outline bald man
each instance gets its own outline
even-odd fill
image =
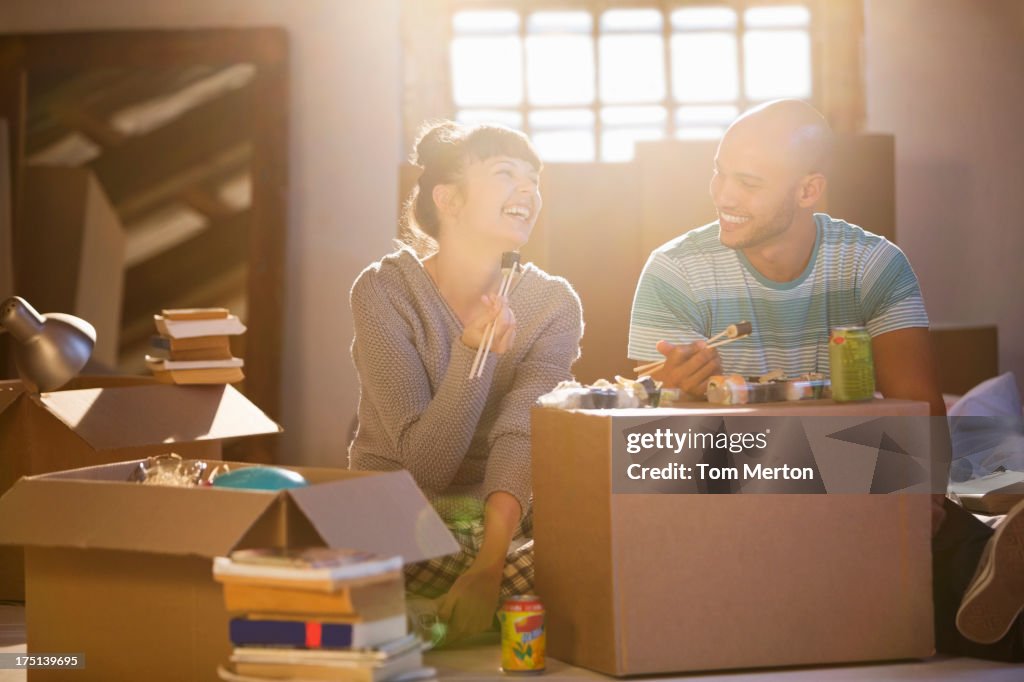
[[[710,191],[720,220],[689,232],[657,249],[647,262],[633,301],[628,357],[638,361],[667,359],[664,368],[653,376],[668,386],[684,389],[694,399],[702,399],[710,376],[724,372],[755,376],[781,369],[789,377],[809,372],[829,373],[828,342],[830,328],[853,325],[865,325],[872,337],[879,390],[884,394],[930,402],[934,414],[944,414],[943,401],[931,372],[927,316],[916,278],[904,254],[888,240],[813,210],[825,191],[833,136],[822,115],[798,99],[767,103],[742,115],[729,127],[718,148]],[[723,346],[718,352],[704,348],[704,340],[742,319],[753,323],[754,339]]]
[[[802,100],[778,100],[747,111],[728,128],[718,147],[710,187],[719,220],[688,232],[652,252],[634,294],[627,354],[635,361],[665,360],[663,368],[652,375],[666,386],[679,388],[696,401],[704,398],[709,377],[722,373],[756,376],[780,369],[786,376],[829,372],[828,334],[833,327],[863,325],[871,336],[878,390],[886,397],[929,402],[932,415],[945,416],[944,405],[932,369],[927,316],[917,279],[902,250],[884,238],[813,209],[825,191],[834,135],[822,115]],[[936,495],[933,506],[936,637],[941,652],[1007,660],[1024,659],[1024,639],[1019,614],[1024,603],[1024,503],[1013,510],[996,535],[960,507]],[[712,350],[705,341],[731,324],[750,320],[754,331],[750,338]],[[992,549],[980,560],[987,542]]]

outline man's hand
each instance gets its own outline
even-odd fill
[[[448,625],[445,642],[449,643],[482,632],[491,626],[498,604],[504,564],[479,566],[477,561],[453,583],[450,591],[438,600],[438,614],[440,619]]]
[[[674,344],[663,340],[658,342],[656,349],[666,357],[663,368],[652,374],[652,378],[662,382],[663,386],[670,388],[679,388],[694,399],[703,399],[706,393],[708,380],[711,376],[722,373],[721,360],[716,349],[707,348],[706,342],[700,341],[689,344]]]

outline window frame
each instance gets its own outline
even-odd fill
[[[747,30],[745,11],[752,8],[778,6],[802,6],[809,12],[809,19],[806,29],[810,50],[810,96],[805,100],[821,110],[823,99],[820,32],[823,23],[816,0],[450,0],[445,19],[449,25],[447,71],[449,75],[448,100],[452,118],[463,110],[489,110],[517,112],[522,122],[522,129],[528,136],[533,133],[529,115],[531,111],[560,110],[589,110],[593,117],[594,159],[587,163],[609,163],[603,157],[603,135],[605,128],[601,115],[602,109],[610,107],[661,107],[666,113],[663,140],[676,139],[678,130],[677,111],[682,106],[734,106],[741,112],[765,100],[747,98],[746,87],[744,36]],[[517,35],[522,46],[521,55],[522,100],[518,106],[480,106],[458,107],[454,100],[454,85],[451,81],[452,67],[450,56],[451,40],[458,36],[451,27],[455,13],[469,10],[513,10],[519,18]],[[527,17],[535,11],[587,11],[591,17],[591,36],[594,64],[594,98],[589,105],[535,104],[529,103],[526,40],[529,35]],[[688,103],[676,99],[673,86],[672,36],[681,33],[672,27],[671,14],[676,9],[708,6],[728,6],[736,12],[736,24],[732,31],[737,41],[737,82],[739,95],[736,99]],[[602,13],[612,9],[656,9],[662,16],[661,36],[664,65],[665,96],[660,100],[641,102],[603,102],[600,91],[600,39],[602,35],[600,20]],[[793,30],[792,26],[777,27],[757,27],[756,31]],[[723,32],[722,28],[708,31]]]

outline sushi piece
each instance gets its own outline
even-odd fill
[[[746,404],[749,400],[749,387],[744,377],[735,374],[731,375],[713,375],[709,380],[706,396],[709,403],[724,405],[739,405]]]
[[[752,326],[750,322],[746,321],[730,325],[714,336],[708,339],[708,348],[715,348],[750,336],[752,332]],[[728,338],[720,340],[724,336]]]
[[[729,325],[726,329],[726,336],[729,338],[738,338],[742,336],[746,336],[752,334],[752,324],[747,321],[741,321],[740,323]]]
[[[786,390],[785,400],[794,400],[819,399],[827,396],[829,390],[830,384],[829,380],[825,379],[823,374],[819,373],[809,373],[785,382]]]

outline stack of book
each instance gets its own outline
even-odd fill
[[[218,670],[222,679],[233,680],[284,679],[368,682],[432,678],[429,669],[422,669],[421,640],[407,629],[401,557],[384,558],[367,552],[322,548],[309,548],[240,550],[214,560],[213,577],[222,584],[226,608],[231,616],[229,629],[233,648],[230,663]]]
[[[220,384],[235,383],[243,380],[243,359],[231,356],[230,337],[244,333],[246,328],[237,317],[224,308],[192,308],[188,309],[164,309],[160,315],[154,315],[154,321],[159,335],[152,338],[153,354],[146,355],[146,363],[158,381],[177,384]]]

